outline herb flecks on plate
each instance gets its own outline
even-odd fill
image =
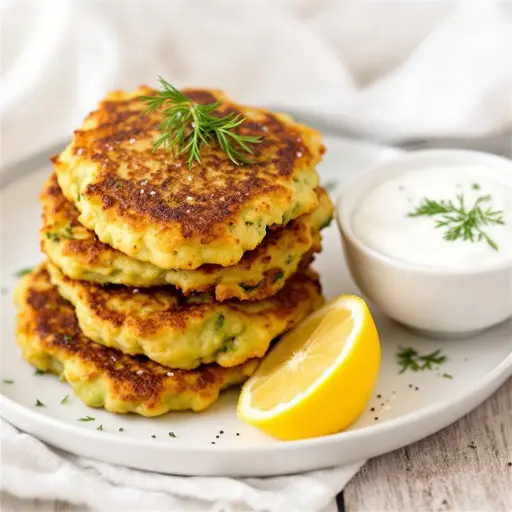
[[[323,184],[323,188],[329,193],[333,192],[337,187],[338,186],[338,182],[335,180],[330,180]]]
[[[416,372],[418,371],[433,370],[435,365],[439,366],[447,361],[447,356],[442,353],[440,348],[430,353],[425,354],[421,354],[415,349],[411,347],[400,347],[396,355],[396,359],[397,363],[400,367],[400,374],[410,370]]]
[[[494,251],[499,249],[495,241],[486,233],[485,228],[489,226],[505,224],[502,210],[494,210],[489,204],[492,196],[486,195],[478,198],[470,209],[466,206],[463,194],[457,194],[456,201],[446,200],[437,201],[425,197],[420,205],[412,212],[407,217],[437,217],[435,227],[444,229],[444,240],[453,241],[459,240],[473,242],[486,242]]]
[[[82,422],[86,422],[95,421],[95,418],[90,416],[87,416],[77,419],[77,421]]]
[[[20,269],[15,273],[15,277],[17,277],[19,278],[24,276],[27,275],[32,272],[33,268],[34,267],[26,267],[21,269]]]
[[[223,117],[214,116],[214,110],[220,106],[219,101],[205,105],[197,104],[160,76],[158,81],[163,88],[154,95],[140,97],[146,103],[147,107],[143,114],[151,113],[162,108],[162,120],[159,125],[161,136],[155,141],[154,150],[159,148],[170,149],[177,155],[187,155],[189,167],[195,162],[201,163],[201,150],[204,145],[209,146],[217,143],[230,160],[237,165],[253,163],[244,153],[253,154],[252,149],[247,145],[261,142],[261,137],[240,134],[236,129],[245,122],[245,118],[239,114],[231,113]]]

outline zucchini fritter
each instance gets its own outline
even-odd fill
[[[247,120],[238,128],[241,134],[261,136],[261,143],[251,145],[253,163],[236,166],[217,145],[205,146],[201,153],[201,163],[195,162],[190,170],[185,155],[178,156],[163,148],[153,151],[154,140],[159,136],[158,125],[162,117],[161,111],[142,116],[145,106],[139,95],[153,94],[153,89],[142,87],[131,93],[117,91],[108,95],[75,132],[71,144],[54,161],[57,177],[64,194],[80,211],[79,221],[97,234],[100,240],[132,257],[164,269],[195,269],[204,264],[236,265],[246,251],[254,249],[262,240],[269,226],[282,225],[317,208],[318,200],[314,189],[319,185],[315,167],[324,151],[319,132],[295,122],[287,115],[239,105],[218,90],[184,90],[185,94],[197,103],[206,104],[219,101],[215,114],[222,115],[233,112],[244,116]]]
[[[250,360],[241,365],[230,368],[223,368],[217,365],[207,365],[191,371],[171,370],[141,356],[130,356],[88,340],[80,330],[73,307],[60,296],[56,288],[51,285],[46,265],[42,264],[20,282],[16,294],[16,301],[19,309],[17,319],[16,338],[25,359],[38,369],[56,374],[71,384],[76,395],[86,404],[93,407],[103,407],[110,412],[121,413],[133,412],[145,416],[157,416],[172,410],[203,410],[216,401],[221,389],[241,383],[254,372],[258,364],[258,360]]]
[[[318,188],[319,208],[296,219],[285,226],[268,232],[262,243],[255,250],[246,252],[240,262],[231,268],[218,265],[205,265],[194,270],[169,270],[161,269],[148,262],[140,262],[99,241],[96,235],[78,222],[79,212],[63,195],[57,182],[56,175],[52,174],[46,183],[40,196],[43,206],[43,226],[40,233],[41,247],[51,261],[69,278],[100,283],[122,284],[128,286],[147,287],[171,284],[187,295],[194,292],[212,292],[218,301],[236,298],[243,300],[261,300],[278,292],[289,278],[301,267],[307,266],[313,253],[321,250],[319,230],[327,224],[332,217],[333,207],[326,192]]]
[[[129,288],[117,285],[103,286],[83,281],[72,280],[66,277],[52,264],[48,263],[51,281],[58,289],[62,296],[74,305],[80,327],[86,336],[99,343],[119,349],[128,354],[142,354],[163,365],[173,368],[193,369],[202,364],[215,362],[224,367],[234,366],[254,357],[263,357],[272,340],[297,324],[323,303],[317,275],[311,271],[294,275],[282,290],[272,297],[261,301],[243,302],[232,300],[220,303],[214,301],[210,295],[204,294],[186,297],[171,287],[149,288]]]

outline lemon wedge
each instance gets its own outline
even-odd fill
[[[244,421],[279,439],[291,440],[325,435],[341,431],[352,423],[363,411],[368,402],[378,376],[380,361],[380,344],[376,327],[367,305],[360,297],[345,295],[332,301],[310,316],[281,339],[265,358],[256,372],[243,386],[238,405],[238,415]]]

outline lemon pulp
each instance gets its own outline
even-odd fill
[[[239,402],[238,413],[242,419],[269,434],[282,439],[297,439],[334,433],[346,428],[362,413],[369,399],[377,379],[380,360],[380,347],[377,330],[368,308],[362,299],[349,295],[334,300],[302,322],[299,326],[284,336],[266,357],[255,374],[244,386]]]

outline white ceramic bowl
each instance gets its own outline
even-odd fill
[[[358,239],[352,227],[353,213],[367,193],[383,182],[427,165],[440,166],[460,165],[481,166],[508,173],[512,182],[512,160],[480,152],[460,150],[425,150],[405,154],[383,163],[356,178],[340,192],[337,210],[337,220],[349,269],[355,281],[363,293],[391,318],[405,325],[434,337],[465,337],[504,321],[512,315],[512,260],[475,269],[448,270],[412,264],[397,260],[370,248]]]

